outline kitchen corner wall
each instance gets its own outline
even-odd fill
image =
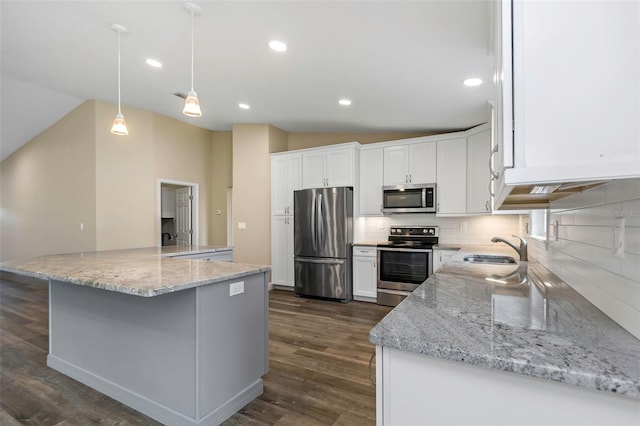
[[[208,244],[218,246],[228,246],[231,242],[231,235],[227,235],[228,210],[227,199],[227,192],[232,188],[233,182],[232,164],[233,160],[233,141],[231,132],[217,132],[212,132],[211,138],[212,146],[211,173],[211,195],[209,209],[209,237]],[[216,213],[220,210],[220,214]]]
[[[530,239],[530,254],[601,310],[640,339],[640,178],[615,181],[557,201],[552,203],[548,245],[543,241]]]
[[[232,129],[233,149],[233,197],[232,220],[234,236],[234,261],[241,262],[266,265],[270,264],[270,198],[271,190],[270,153],[275,152],[286,151],[287,143],[287,133],[275,127],[265,124],[234,124]],[[241,223],[245,225],[245,229],[238,228]]]

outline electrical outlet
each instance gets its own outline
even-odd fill
[[[459,230],[463,232],[466,232],[467,230],[467,223],[466,221],[463,221],[459,222]]]
[[[242,230],[246,229],[246,222],[238,222],[238,229]]]
[[[241,282],[235,282],[230,284],[230,289],[229,287],[230,292],[230,296],[233,296],[244,293],[244,281],[239,281]]]
[[[624,257],[625,247],[625,217],[621,218],[616,218],[614,225],[614,256],[619,257]]]
[[[81,231],[84,230],[84,224],[82,221],[80,224],[80,229]]]
[[[221,211],[220,209],[216,209],[215,212],[216,215],[221,215]]]

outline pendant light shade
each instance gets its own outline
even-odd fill
[[[111,129],[111,133],[118,135],[128,135],[128,131],[124,117],[121,111],[121,78],[120,74],[121,70],[121,59],[120,38],[122,33],[128,31],[124,26],[117,24],[112,24],[110,28],[118,33],[118,112],[115,118]]]
[[[190,117],[200,117],[202,114],[198,98],[194,88],[194,14],[200,14],[201,10],[200,7],[192,3],[185,3],[184,6],[190,13],[191,17],[191,88],[185,101],[185,105],[183,110],[183,114]]]
[[[183,114],[192,117],[199,117],[202,115],[199,103],[196,92],[192,90],[190,90],[187,97],[185,101],[185,105],[183,110]]]

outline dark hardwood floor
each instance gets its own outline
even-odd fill
[[[276,290],[270,292],[269,328],[270,332],[270,371],[264,378],[264,393],[224,423],[230,425],[375,425],[375,389],[369,379],[368,364],[375,347],[368,342],[368,330],[389,312],[390,308],[362,302],[345,304],[295,297],[292,292]],[[47,367],[46,360],[48,349],[48,290],[45,282],[16,282],[4,279],[0,283],[0,425],[6,426],[22,424],[45,425],[158,425],[152,419]]]

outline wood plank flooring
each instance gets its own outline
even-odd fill
[[[292,292],[276,290],[270,292],[270,371],[264,378],[264,393],[224,423],[230,425],[375,425],[375,389],[369,380],[368,364],[375,347],[368,342],[368,330],[389,312],[390,308],[362,302],[345,304],[296,297]],[[47,367],[46,360],[48,349],[48,293],[46,282],[32,281],[19,283],[2,278],[0,282],[0,425],[7,426],[23,424],[64,426],[93,424],[108,425],[158,425],[154,420]]]

